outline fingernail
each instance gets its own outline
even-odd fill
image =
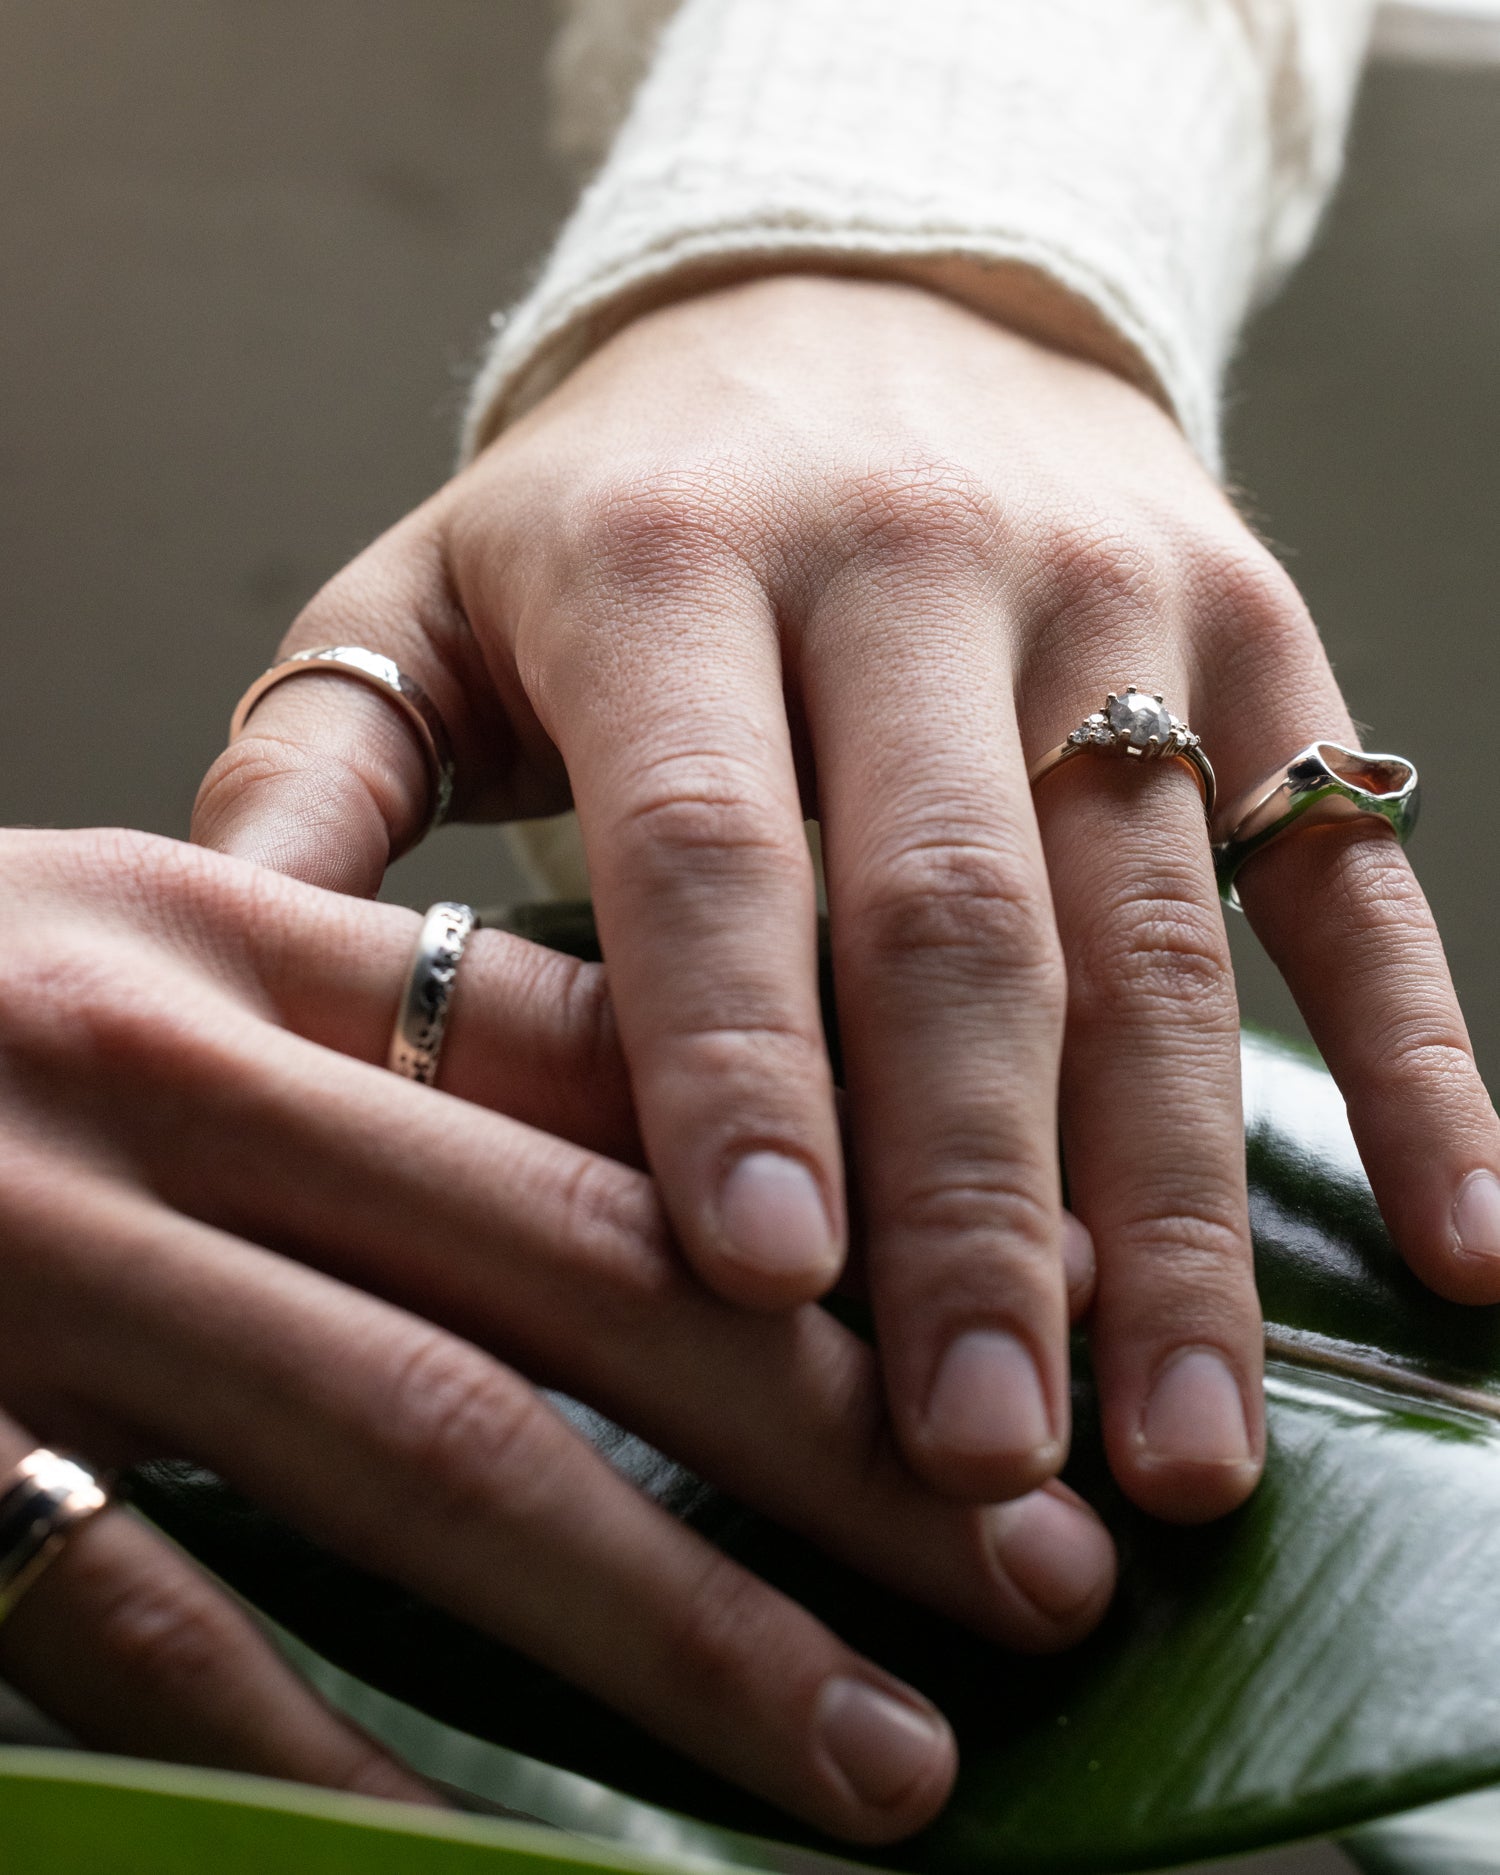
[[[1080,1503],[1045,1488],[1008,1503],[992,1507],[986,1514],[993,1551],[1003,1571],[1019,1591],[1046,1616],[1059,1621],[1073,1615],[1112,1585],[1115,1569],[1114,1545],[1101,1522]]]
[[[929,1396],[926,1423],[929,1442],[945,1451],[966,1455],[1033,1454],[1056,1442],[1041,1378],[1030,1352],[1014,1334],[994,1330],[970,1330],[957,1337],[942,1358]]]
[[[722,1188],[720,1219],[726,1250],[738,1261],[775,1274],[835,1268],[838,1252],[818,1184],[805,1164],[769,1150],[747,1154],[731,1170]]]
[[[1487,1169],[1472,1172],[1463,1182],[1454,1203],[1453,1218],[1458,1250],[1463,1255],[1479,1258],[1500,1258],[1500,1179]]]
[[[941,1716],[928,1706],[899,1700],[856,1678],[834,1678],[825,1683],[818,1700],[817,1725],[825,1749],[861,1801],[874,1808],[892,1808],[919,1783],[933,1779],[952,1750],[951,1736]]]
[[[1141,1441],[1146,1459],[1157,1462],[1225,1465],[1249,1463],[1253,1457],[1240,1384],[1221,1355],[1210,1349],[1187,1349],[1174,1356],[1162,1370],[1147,1401],[1141,1428]]]

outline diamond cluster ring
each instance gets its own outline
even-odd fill
[[[1214,770],[1202,750],[1199,737],[1165,707],[1163,696],[1141,692],[1131,685],[1122,694],[1110,693],[1101,709],[1089,715],[1065,740],[1040,758],[1028,772],[1033,787],[1045,776],[1075,756],[1088,752],[1118,755],[1142,760],[1173,759],[1189,766],[1199,787],[1206,817],[1213,816],[1216,794]]]

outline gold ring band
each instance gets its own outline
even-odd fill
[[[37,1448],[20,1461],[0,1483],[0,1622],[5,1619],[77,1529],[111,1502],[107,1486],[87,1467],[44,1448]]]
[[[1102,708],[1088,716],[1065,740],[1031,764],[1028,777],[1032,787],[1063,764],[1084,753],[1102,753],[1142,760],[1168,759],[1183,763],[1191,770],[1202,797],[1205,817],[1212,818],[1216,801],[1216,776],[1197,736],[1164,706],[1162,695],[1139,692],[1132,684],[1121,694],[1110,692]]]
[[[266,671],[247,689],[234,710],[229,732],[231,742],[238,738],[257,703],[272,688],[293,677],[325,671],[355,679],[379,691],[398,707],[417,735],[429,768],[433,793],[433,809],[427,830],[440,826],[448,814],[454,788],[454,767],[451,739],[441,716],[424,689],[385,655],[357,646],[341,645],[302,650]]]

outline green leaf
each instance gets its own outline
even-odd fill
[[[487,1821],[442,1811],[368,1800],[258,1778],[64,1752],[0,1749],[0,1870],[12,1875],[240,1875],[525,1875],[664,1875],[661,1861],[582,1842],[533,1825]]]
[[[1125,1562],[1117,1605],[1097,1636],[1070,1656],[1041,1662],[1012,1659],[877,1589],[727,1499],[585,1409],[570,1408],[612,1461],[658,1499],[936,1698],[956,1723],[964,1762],[957,1793],[937,1825],[882,1859],[935,1875],[1147,1868],[1340,1830],[1500,1780],[1500,1628],[1494,1600],[1500,1553],[1500,1311],[1463,1311],[1426,1293],[1396,1259],[1371,1200],[1332,1084],[1313,1059],[1253,1035],[1244,1045],[1248,1146],[1259,1279],[1268,1317],[1270,1460],[1264,1485],[1244,1511],[1206,1530],[1153,1525],[1122,1502],[1102,1468],[1086,1362],[1079,1361],[1077,1447],[1069,1474],[1112,1522]],[[725,1859],[776,1864],[803,1834],[497,1643],[314,1550],[200,1474],[156,1468],[143,1482],[142,1500],[154,1516],[257,1604],[337,1666],[451,1726],[729,1830],[776,1840],[754,1843],[695,1828],[691,1845],[714,1844]],[[527,934],[586,950],[593,930],[577,908],[531,912]]]
[[[1500,1875],[1500,1792],[1490,1791],[1426,1808],[1359,1830],[1343,1840],[1342,1846],[1366,1875]]]

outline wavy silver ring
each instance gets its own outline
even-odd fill
[[[1364,753],[1321,739],[1298,752],[1285,766],[1255,785],[1226,809],[1223,819],[1230,831],[1213,846],[1219,892],[1230,905],[1240,906],[1234,879],[1252,854],[1294,829],[1369,817],[1385,821],[1404,845],[1416,826],[1420,805],[1419,779],[1413,763],[1397,755]]]
[[[457,973],[469,938],[480,922],[475,910],[467,905],[447,901],[435,904],[426,912],[409,967],[387,1057],[387,1067],[398,1075],[428,1086],[436,1077]]]
[[[455,775],[451,738],[440,714],[421,685],[401,671],[391,658],[363,647],[340,645],[301,650],[263,673],[246,691],[235,708],[229,732],[231,742],[238,738],[257,703],[271,688],[295,676],[328,671],[361,681],[385,695],[400,710],[416,734],[430,770],[433,799],[428,831],[445,821],[452,799]]]
[[[109,1487],[86,1466],[39,1447],[24,1458],[0,1482],[0,1621],[4,1620],[77,1529],[111,1502]]]
[[[1185,763],[1192,771],[1203,799],[1205,817],[1213,816],[1217,789],[1214,772],[1197,736],[1165,707],[1162,695],[1139,692],[1133,684],[1121,695],[1110,691],[1102,708],[1088,716],[1065,740],[1038,759],[1028,771],[1032,786],[1070,759],[1087,752],[1101,752],[1143,760],[1172,759]]]

